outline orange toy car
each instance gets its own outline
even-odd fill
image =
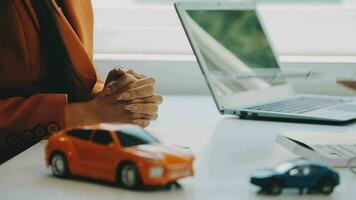
[[[116,181],[125,188],[136,188],[143,185],[168,185],[174,183],[181,178],[193,175],[193,156],[187,148],[165,146],[147,132],[137,126],[129,125],[120,125],[100,124],[93,126],[76,127],[61,131],[51,136],[45,148],[45,158],[47,167],[50,167],[54,176],[61,177],[66,177],[71,174],[72,175],[82,176],[111,181]]]

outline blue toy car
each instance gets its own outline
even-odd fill
[[[291,162],[285,163],[273,169],[268,169],[260,171],[255,174],[251,177],[250,182],[253,184],[261,187],[261,192],[273,195],[277,195],[281,193],[284,188],[298,188],[301,194],[303,193],[303,189],[306,188],[308,193],[317,192],[322,193],[327,195],[333,192],[334,187],[339,184],[339,177],[338,173],[331,169],[329,167],[322,163],[305,160],[298,160]]]

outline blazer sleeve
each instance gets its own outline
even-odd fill
[[[83,0],[79,1],[75,0],[67,0],[62,2],[61,6],[63,13],[71,27],[80,41],[83,48],[92,62],[93,58],[93,42],[94,22],[93,9],[92,5],[91,0]],[[98,76],[94,86],[91,93],[91,97],[95,97],[102,90],[104,86],[104,81]]]
[[[51,133],[67,127],[67,111],[68,103],[66,94],[44,94],[42,93],[34,94],[32,86],[41,88],[44,73],[43,69],[40,44],[38,33],[38,22],[30,1],[27,0],[23,1],[0,0],[0,26],[2,29],[0,32],[0,164],[33,144]],[[90,0],[76,1],[78,0],[66,0],[63,6],[63,12],[67,15],[69,23],[59,8],[57,8],[58,22],[65,42],[73,63],[77,70],[83,74],[83,81],[91,90],[96,82],[96,75],[92,60],[92,28],[93,19]],[[99,91],[102,86],[99,81],[93,92]],[[86,90],[82,96],[89,95]]]
[[[0,153],[0,163],[6,160],[30,146],[41,139],[42,139],[54,132],[67,127],[67,96],[64,94],[37,94],[27,98],[19,97],[15,97],[4,99],[0,99]]]

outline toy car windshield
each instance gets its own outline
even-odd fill
[[[279,173],[284,173],[292,168],[294,166],[290,163],[285,163],[283,164],[282,164],[276,167],[274,170]]]
[[[159,143],[159,141],[147,132],[141,129],[137,128],[126,128],[115,132],[121,143],[122,147],[130,147],[135,146],[148,144],[152,144]]]

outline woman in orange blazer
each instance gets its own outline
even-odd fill
[[[90,0],[0,0],[0,7],[0,113],[0,164],[15,155],[49,134],[72,125],[89,124],[101,122],[122,123],[134,123],[145,127],[153,120],[157,118],[157,109],[162,100],[161,96],[154,94],[154,80],[136,72],[119,68],[112,70],[108,75],[105,82],[98,79],[95,70],[92,60],[93,54],[93,14]]]

